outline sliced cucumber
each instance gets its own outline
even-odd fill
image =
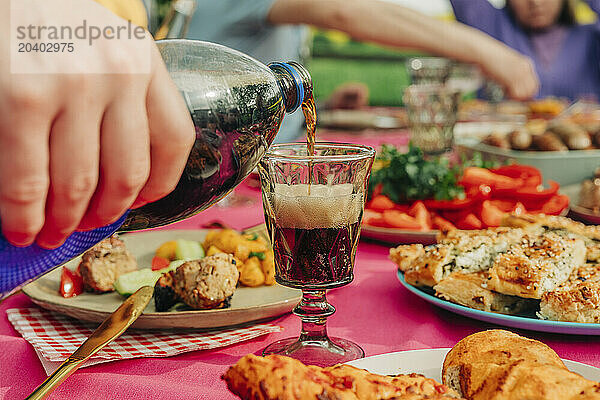
[[[176,259],[189,261],[190,260],[195,260],[199,259],[204,258],[205,254],[203,249],[199,242],[195,241],[182,239],[178,239],[176,248],[175,253]]]
[[[157,280],[161,277],[162,273],[159,271],[152,271],[149,267],[124,274],[118,277],[113,286],[118,293],[124,296],[128,296],[134,293],[143,286],[154,286]]]
[[[170,262],[169,266],[162,269],[155,271],[163,274],[172,271],[176,270],[179,266],[186,262],[186,260],[175,260],[171,262]]]

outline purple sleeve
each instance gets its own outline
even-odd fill
[[[585,0],[585,1],[588,5],[595,13],[600,15],[600,0]]]
[[[503,11],[498,9],[497,9],[486,0],[450,0],[455,16],[456,20],[460,22],[478,29],[496,38],[499,36],[498,26],[498,22],[502,17]]]

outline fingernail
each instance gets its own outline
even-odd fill
[[[135,209],[143,206],[147,204],[148,204],[148,202],[140,198],[137,198],[133,204],[132,203],[131,209]]]
[[[38,238],[36,241],[37,245],[42,248],[47,249],[55,249],[59,247],[64,244],[65,240],[66,239],[46,238]]]
[[[30,235],[25,233],[11,232],[2,232],[7,241],[12,244],[19,247],[26,247],[30,245],[34,242],[34,237]]]
[[[95,225],[93,223],[92,219],[88,217],[84,217],[80,222],[77,228],[77,231],[85,231],[93,229]]]

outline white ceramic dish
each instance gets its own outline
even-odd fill
[[[434,349],[429,349],[395,352],[372,356],[348,362],[347,364],[360,368],[365,369],[372,373],[383,375],[392,375],[413,373],[417,373],[441,382],[441,370],[446,354],[451,350],[448,348],[438,348]],[[600,381],[600,369],[592,366],[568,360],[563,360],[568,369],[581,375],[587,379],[595,381]]]
[[[133,326],[137,328],[147,329],[154,328],[214,328],[237,325],[253,321],[271,318],[290,312],[299,301],[301,296],[301,291],[284,287],[276,284],[272,286],[262,286],[254,288],[241,287],[236,290],[231,301],[231,307],[224,309],[156,312],[153,299]],[[23,291],[35,303],[44,308],[62,313],[81,320],[100,322],[110,315],[123,301],[123,297],[114,292],[103,294],[84,293],[72,298],[63,298],[58,292],[61,272],[62,268],[57,268],[24,287]],[[207,230],[158,230],[120,235],[127,247],[136,258],[140,268],[150,266],[155,250],[164,242],[176,239],[203,240]],[[75,269],[81,257],[77,257],[64,265]]]
[[[568,185],[578,183],[592,175],[596,168],[600,166],[600,150],[572,150],[563,152],[523,151],[518,151],[499,148],[481,143],[480,138],[468,137],[460,137],[456,139],[456,146],[459,154],[464,154],[469,157],[476,152],[480,152],[485,159],[494,160],[502,162],[508,161],[520,164],[534,166],[540,170],[545,180],[553,180],[557,182],[561,185]]]

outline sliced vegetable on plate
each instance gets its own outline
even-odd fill
[[[531,166],[513,164],[500,166],[485,163],[478,157],[453,164],[444,158],[426,158],[419,148],[410,145],[407,153],[400,153],[396,148],[384,145],[376,161],[370,183],[370,194],[366,207],[363,227],[373,227],[426,232],[434,230],[465,229],[479,229],[499,226],[505,212],[520,215],[529,213],[555,215],[563,213],[569,206],[569,197],[559,194],[560,184],[550,180],[547,187],[542,187],[543,177],[539,170]]]

